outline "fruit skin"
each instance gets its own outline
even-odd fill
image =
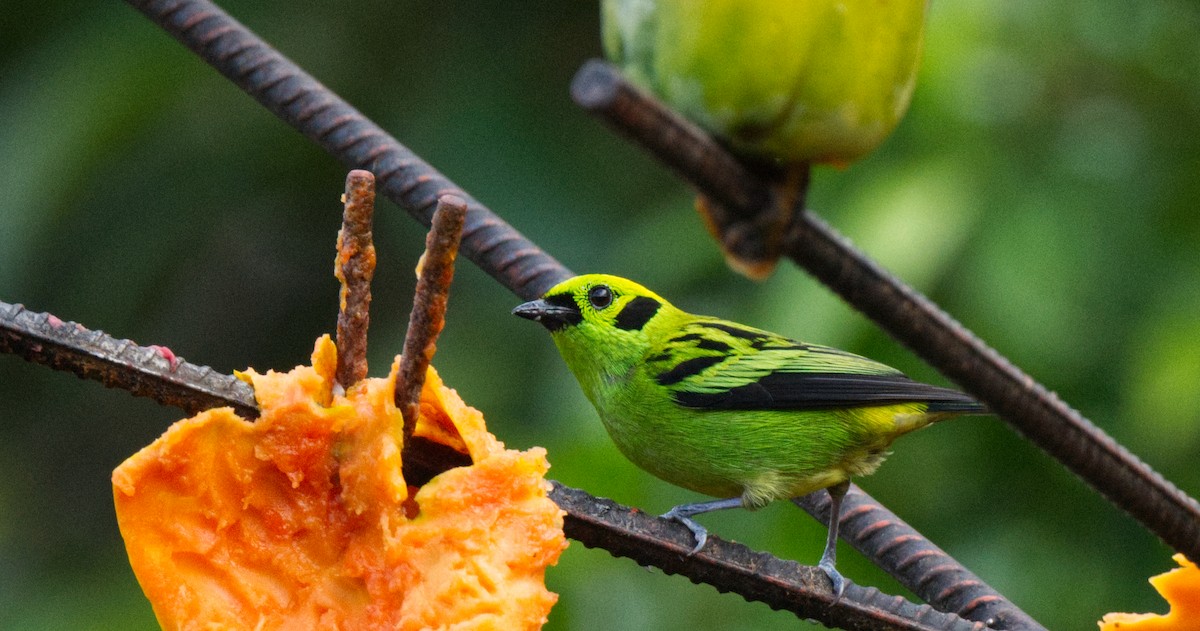
[[[870,153],[892,132],[908,108],[916,80],[928,0],[602,0],[602,37],[606,54],[628,77],[727,145],[768,182],[775,198],[753,217],[743,217],[700,196],[696,207],[732,269],[754,280],[763,280],[773,271],[796,215],[803,210],[810,166],[818,162],[844,166]]]
[[[805,0],[797,3],[766,0],[602,0],[602,35],[605,52],[631,79],[747,157],[787,167],[803,163],[847,164],[868,154],[891,133],[908,108],[915,83],[923,37],[927,0]]]
[[[821,489],[830,489],[835,515],[850,478],[868,475],[878,468],[895,438],[936,421],[987,410],[963,393],[913,381],[886,365],[838,349],[805,343],[729,321],[686,313],[643,286],[620,277],[594,274],[570,278],[547,291],[543,298],[519,305],[513,313],[544,325],[620,451],[639,467],[672,484],[725,499],[675,507],[667,516],[685,524],[697,538],[694,553],[703,547],[707,531],[689,518],[708,511],[739,507],[754,509],[778,499],[793,499]],[[835,519],[821,564],[840,595],[843,580],[834,568]]]

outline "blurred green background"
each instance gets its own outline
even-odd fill
[[[922,291],[1194,497],[1200,493],[1200,146],[1200,6],[1190,0],[1152,0],[1114,7],[1088,1],[961,0],[933,4],[923,65],[911,112],[880,152],[846,170],[819,170],[810,204],[872,256]],[[313,338],[333,328],[338,299],[331,267],[345,170],[124,4],[58,2],[8,5],[0,32],[0,298],[175,352],[217,370],[285,368],[307,361]],[[579,63],[600,53],[595,2],[227,1],[225,8],[577,272],[604,271],[639,279],[683,307],[858,351],[940,384],[941,377],[790,265],[757,286],[730,273],[694,216],[690,190],[572,105],[566,88]],[[1107,610],[1165,610],[1144,579],[1172,567],[1169,549],[991,417],[945,424],[904,439],[879,473],[860,484],[1051,629],[1087,629]],[[110,471],[182,414],[6,355],[0,358],[0,629],[151,629],[156,623],[125,560],[111,505]],[[656,481],[619,457],[541,328],[508,315],[518,300],[468,263],[460,267],[435,365],[511,447],[547,446],[556,480],[655,512],[698,497]],[[795,625],[794,617],[573,544],[547,578],[560,597],[550,629],[751,629]],[[379,256],[370,347],[376,375],[400,349],[424,229],[385,201],[375,230]],[[754,513],[734,512],[704,518],[715,533],[810,564],[819,556],[824,529],[788,504]],[[846,546],[840,568],[855,582],[905,592]]]

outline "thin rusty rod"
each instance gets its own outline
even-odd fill
[[[371,283],[376,265],[376,258],[373,240],[373,220],[375,196],[374,177],[370,172],[356,169],[348,172],[343,197],[343,225],[338,235],[335,275],[341,283],[336,346],[338,351],[336,374],[337,382],[347,389],[365,378],[368,372],[367,345],[371,297]]]
[[[349,168],[362,168],[376,174],[379,191],[428,227],[439,196],[450,193],[465,199],[469,209],[463,236],[463,254],[523,299],[534,299],[571,274],[557,261],[346,102],[208,0],[126,0],[130,4],[288,124],[319,145]]]
[[[395,394],[396,403],[404,418],[403,433],[405,446],[410,441],[417,423],[420,396],[429,366],[436,349],[436,341],[445,324],[445,316],[450,288],[454,273],[454,263],[460,244],[467,207],[464,200],[454,195],[443,195],[438,201],[431,228],[426,237],[426,246],[421,261],[412,309],[404,342]]]
[[[753,219],[759,209],[772,201],[770,192],[744,164],[725,151],[710,151],[706,143],[696,142],[701,138],[710,138],[699,126],[654,102],[648,103],[649,96],[627,82],[621,74],[608,63],[598,60],[588,60],[578,71],[571,85],[571,96],[578,105],[590,113],[597,115],[628,139],[648,150],[682,179],[691,183],[709,199],[724,209],[738,213],[745,219]]]
[[[1017,430],[1172,547],[1194,561],[1200,559],[1200,505],[1146,465],[1075,410],[1015,366],[922,295],[878,266],[812,212],[799,213],[785,242],[785,254],[946,376],[984,403]],[[717,142],[640,90],[628,84],[614,67],[595,60],[582,67],[571,86],[579,103],[668,164],[707,197],[723,200],[741,199],[751,205],[768,193],[768,187],[743,168],[733,177],[715,177],[713,164],[724,168],[733,159]],[[743,206],[741,212],[752,216],[757,207]]]
[[[692,534],[685,527],[554,482],[551,497],[566,513],[566,534],[590,547],[600,547],[644,565],[654,565],[724,591],[802,616],[862,629],[908,629],[964,631],[983,627],[874,590],[851,585],[836,606],[828,606],[832,598],[825,575],[815,568],[779,559],[712,536],[704,550],[692,557],[684,554],[693,544]],[[65,371],[193,412],[227,405],[246,418],[257,418],[258,409],[252,388],[240,379],[179,360],[175,370],[157,347],[145,347],[70,323],[63,322],[51,314],[29,312],[24,307],[0,302],[0,352],[14,353],[31,361]],[[447,469],[471,464],[469,457],[439,443],[415,436],[404,457],[404,479],[420,486]]]
[[[852,485],[843,502],[840,526],[841,535],[856,549],[914,592],[919,597],[940,611],[954,613],[966,619],[983,622],[993,629],[1012,631],[1044,631],[1044,627],[969,570],[957,562],[893,513],[881,505],[856,485]],[[807,495],[795,503],[819,521],[827,523],[830,503],[829,495],[823,491]]]

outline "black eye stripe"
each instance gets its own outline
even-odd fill
[[[545,318],[539,318],[538,322],[552,332],[559,331],[565,327],[578,325],[583,319],[582,313],[570,294],[558,294],[545,296],[542,301],[551,307],[557,308],[556,312],[546,314]]]
[[[543,300],[547,303],[551,305],[568,309],[578,312],[580,308],[570,294],[557,294],[544,297]]]

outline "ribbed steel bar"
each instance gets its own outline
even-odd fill
[[[127,339],[117,339],[101,331],[88,329],[76,322],[65,322],[51,314],[28,311],[22,305],[0,302],[0,353],[15,354],[29,361],[74,374],[81,378],[98,381],[108,387],[126,390],[135,395],[150,398],[162,404],[181,408],[191,415],[206,409],[228,406],[245,419],[257,419],[258,409],[252,388],[241,380],[186,361],[162,346],[141,346]],[[466,456],[438,443],[416,436],[411,457],[407,452],[403,466],[406,479],[422,485],[438,472],[471,462]]]
[[[685,527],[554,482],[551,498],[567,512],[566,534],[590,547],[601,547],[611,552],[715,588],[831,625],[851,629],[933,631],[981,631],[983,625],[883,594],[875,589],[850,585],[836,606],[823,572],[712,537],[704,552],[690,557],[684,553],[692,547],[692,535]],[[192,411],[228,405],[249,419],[259,415],[251,387],[239,379],[182,361],[161,347],[143,347],[47,314],[27,311],[24,307],[0,302],[0,352],[13,353],[36,362]],[[470,463],[464,455],[437,443],[416,437],[413,448],[405,450],[404,475],[413,484],[423,484],[440,472]]]
[[[396,404],[402,414],[405,446],[409,443],[418,422],[421,393],[429,367],[436,350],[436,340],[445,326],[445,317],[466,211],[465,203],[458,196],[446,195],[439,198],[419,267],[419,276],[404,342],[395,392]]]
[[[344,206],[342,227],[338,235],[335,262],[335,275],[340,282],[339,305],[336,334],[337,358],[336,382],[348,389],[368,375],[367,344],[370,318],[369,310],[372,299],[371,284],[376,264],[376,256],[373,241],[373,223],[375,200],[375,177],[368,171],[355,169],[348,173],[342,198]]]
[[[246,418],[256,418],[258,414],[253,392],[248,385],[235,378],[183,360],[164,347],[140,346],[129,340],[117,339],[100,331],[90,330],[74,322],[64,321],[53,315],[29,311],[21,305],[0,302],[0,352],[15,354],[31,362],[72,373],[83,379],[97,380],[108,387],[123,389],[137,396],[150,398],[163,404],[181,408],[190,414],[215,407],[228,406]]]
[[[1171,484],[1067,404],[993,350],[929,300],[881,268],[813,213],[805,211],[798,216],[785,242],[785,254],[941,372],[983,402],[1017,430],[1172,547],[1194,560],[1200,560],[1200,504]],[[578,103],[670,165],[678,174],[709,197],[731,204],[729,208],[752,217],[758,207],[731,205],[740,198],[756,203],[770,195],[767,186],[739,164],[717,142],[626,81],[613,66],[594,60],[582,67],[571,88]]]
[[[748,599],[762,601],[777,609],[811,612],[805,615],[826,625],[847,629],[897,628],[902,629],[931,626],[982,631],[987,628],[985,624],[938,611],[928,605],[915,605],[901,597],[884,594],[874,588],[848,584],[840,601],[835,605],[825,574],[816,568],[751,550],[742,545],[711,537],[702,552],[690,557],[685,554],[694,544],[689,532],[675,524],[556,483],[551,497],[572,516],[565,525],[566,534],[590,547],[601,547],[618,556],[626,556],[644,565],[653,565],[668,573],[685,575],[695,583],[706,583],[725,593],[731,584],[739,587],[735,592]],[[657,543],[666,540],[667,547]]]
[[[1041,625],[941,549],[927,540],[914,529],[855,485],[843,499],[840,536],[929,604],[941,611],[953,612],[964,618],[983,622],[991,628],[1018,631],[1045,630]],[[827,493],[817,491],[797,502],[803,509],[819,520],[827,521],[830,499]]]
[[[524,299],[532,299],[571,274],[568,270],[501,219],[331,91],[211,2],[188,0],[132,0],[128,2],[280,118],[318,144],[348,167],[366,169],[376,175],[380,191],[428,227],[439,197],[448,193],[462,198],[469,204],[461,252]]]

